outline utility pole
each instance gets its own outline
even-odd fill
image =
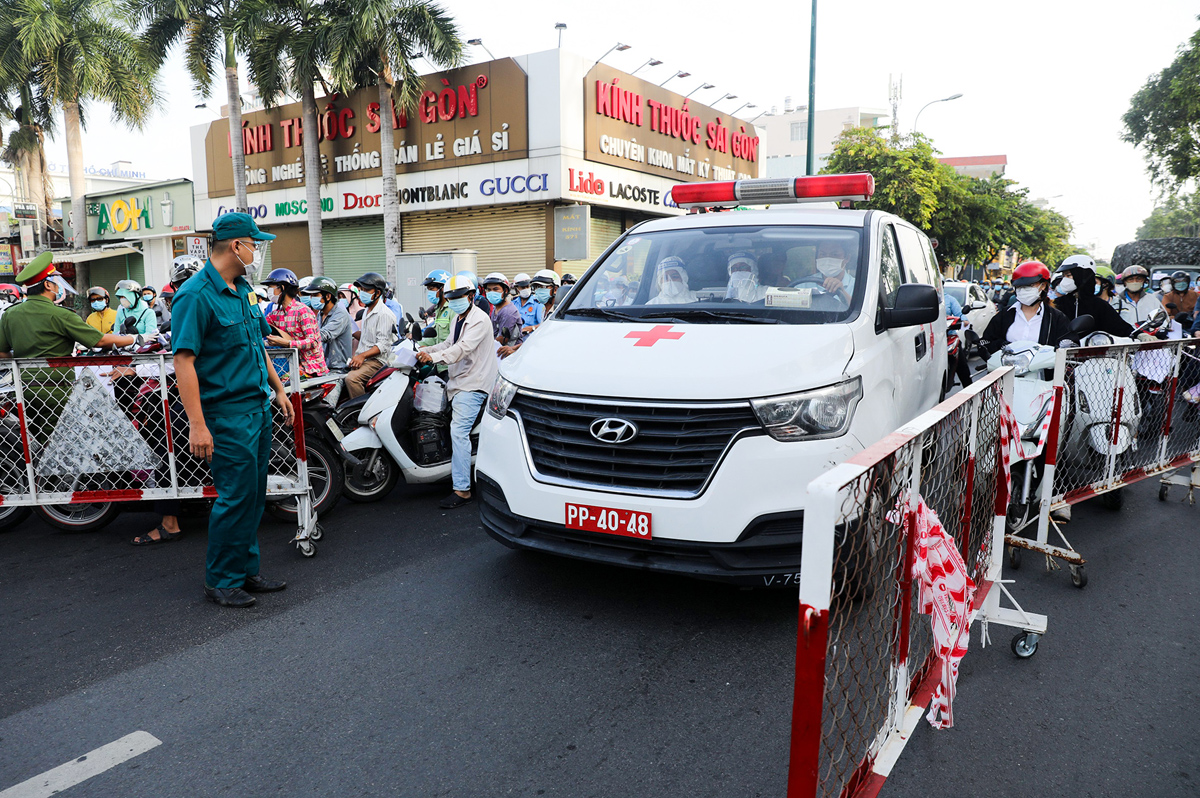
[[[814,163],[815,155],[814,146],[816,105],[815,100],[815,79],[817,28],[817,0],[812,0],[810,52],[810,62],[808,104],[807,131],[806,175],[815,175]]]
[[[889,100],[891,104],[893,113],[892,112],[891,138],[893,143],[898,141],[900,136],[899,129],[898,112],[900,101],[902,98],[902,74],[898,80],[893,80],[889,73]]]

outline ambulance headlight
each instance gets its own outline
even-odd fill
[[[779,441],[807,440],[838,437],[846,433],[851,423],[856,406],[862,395],[861,379],[857,377],[836,385],[789,395],[764,399],[752,400],[751,404],[759,421],[770,436]]]
[[[488,399],[487,408],[488,413],[499,420],[504,418],[517,390],[518,386],[498,375]]]

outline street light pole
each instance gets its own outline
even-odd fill
[[[958,93],[945,98],[939,99],[929,102],[920,109],[914,120],[913,132],[917,133],[917,123],[922,112],[931,105],[937,103],[951,101],[962,97],[962,93]]]
[[[810,51],[808,107],[807,128],[806,170],[807,175],[814,175],[815,149],[815,76],[817,33],[817,0],[812,0]]]

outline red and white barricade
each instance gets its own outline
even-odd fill
[[[1195,338],[1072,348],[1057,351],[1053,382],[1055,404],[1046,449],[1045,466],[1040,485],[1036,536],[1032,539],[1022,536],[1019,529],[1010,531],[1006,541],[1016,555],[1010,554],[1010,564],[1020,566],[1019,549],[1045,553],[1047,568],[1058,568],[1052,557],[1068,562],[1073,582],[1078,588],[1086,585],[1085,559],[1068,541],[1062,524],[1053,517],[1075,504],[1095,497],[1109,509],[1118,510],[1123,502],[1121,488],[1150,477],[1164,477],[1159,499],[1166,499],[1168,484],[1190,485],[1193,476],[1177,481],[1167,476],[1174,470],[1200,462],[1200,365]],[[1049,543],[1052,530],[1058,543]]]
[[[988,622],[1018,628],[1011,648],[1020,657],[1032,656],[1046,627],[1046,617],[1023,611],[1000,578],[1008,491],[1006,409],[1011,393],[1011,369],[1003,369],[981,380],[809,485],[799,594],[800,605],[788,797],[875,795],[931,701],[930,722],[949,726],[958,661],[965,652],[972,622],[982,623],[981,643],[986,646]],[[1000,607],[1003,594],[1014,607]]]
[[[20,521],[33,505],[50,512],[46,518],[79,528],[110,515],[112,503],[164,499],[201,499],[217,497],[208,463],[189,454],[187,420],[176,389],[171,355],[167,352],[137,355],[0,360],[0,528]],[[305,556],[312,556],[320,531],[311,498],[304,443],[300,394],[288,387],[298,423],[286,426],[280,409],[272,402],[274,425],[268,476],[268,501],[293,503],[298,521],[295,542]],[[296,350],[270,350],[274,362],[288,364],[287,385],[299,385],[299,362]]]

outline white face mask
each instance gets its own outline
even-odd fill
[[[1074,280],[1069,276],[1065,276],[1059,283],[1057,290],[1060,295],[1067,295],[1076,291],[1077,287]]]
[[[816,259],[816,267],[823,276],[829,277],[836,276],[843,271],[843,260],[839,258],[828,258],[820,258]]]
[[[1035,304],[1041,298],[1041,290],[1036,286],[1026,286],[1015,289],[1015,296],[1021,304],[1028,306]]]
[[[663,297],[674,298],[683,294],[684,290],[682,282],[675,280],[668,279],[663,281],[660,293]]]
[[[272,302],[279,302],[281,295],[281,290],[272,288],[270,292],[270,297]]]
[[[1143,289],[1145,285],[1143,281],[1126,281],[1125,286],[1130,293],[1140,293]]]
[[[523,299],[527,299],[531,296],[532,292],[532,288],[524,288],[519,290],[519,296]]]
[[[265,244],[261,243],[255,248],[251,259],[249,263],[243,261],[240,252],[252,245],[242,242],[235,244],[235,256],[242,265],[247,280],[252,283],[258,282],[258,280],[265,257]]]

